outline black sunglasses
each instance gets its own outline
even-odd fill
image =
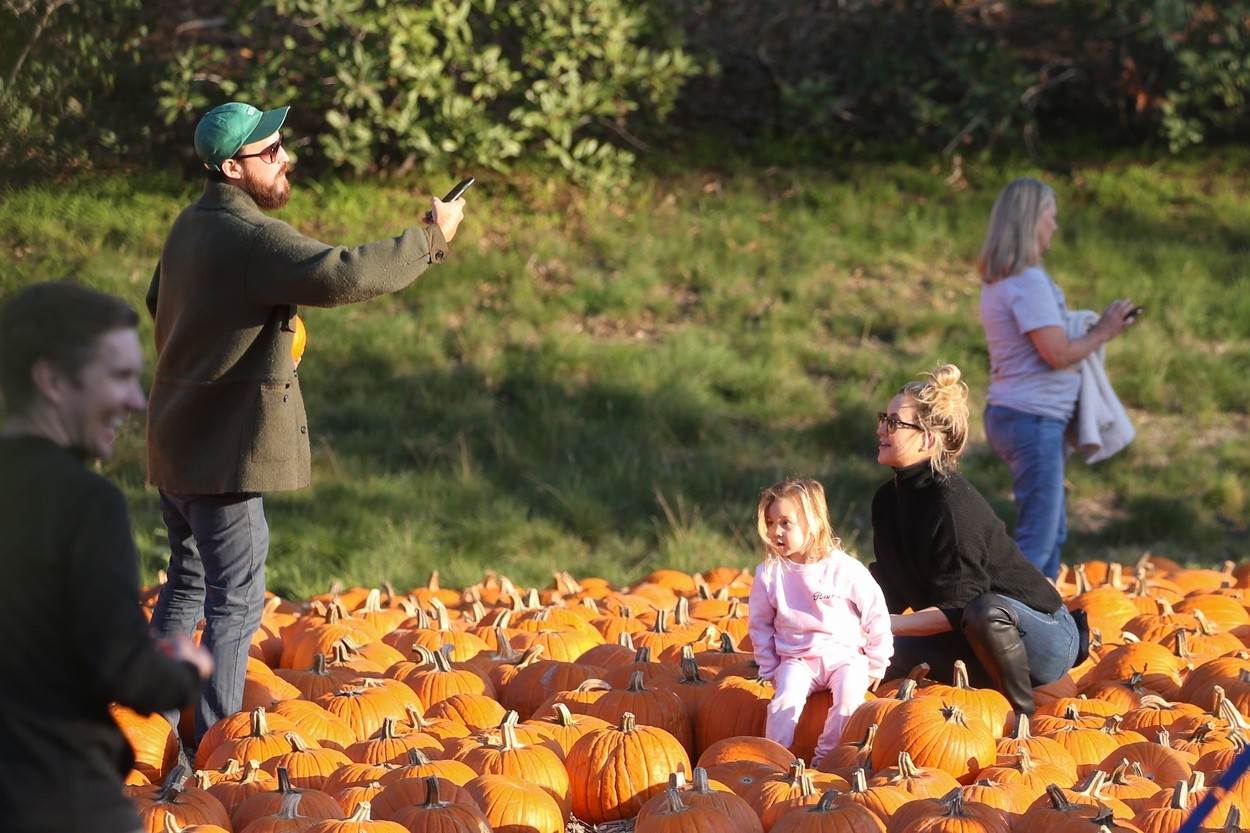
[[[923,426],[901,420],[897,416],[883,412],[878,412],[877,417],[878,425],[886,425],[888,434],[894,434],[901,427],[906,427],[920,431],[924,431]]]
[[[275,142],[258,152],[249,154],[237,154],[232,158],[239,160],[249,158],[258,157],[267,164],[272,164],[276,161],[278,152],[282,146],[282,138],[279,134],[278,138]]]

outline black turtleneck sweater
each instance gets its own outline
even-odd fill
[[[1042,613],[1055,613],[1063,603],[1060,596],[1037,568],[1027,561],[983,496],[963,476],[954,473],[943,478],[934,477],[928,461],[897,470],[895,478],[879,487],[872,502],[872,521],[876,562],[868,568],[881,587],[891,613],[901,613],[907,606],[917,611],[933,606],[941,609],[958,633],[964,606],[980,595],[991,592],[1011,597]]]
[[[117,487],[85,466],[85,455],[38,437],[0,437],[0,631],[3,641],[0,659],[0,824],[5,833],[124,833],[139,829],[139,817],[122,792],[122,778],[134,761],[132,750],[110,714],[107,705],[115,701],[144,713],[181,707],[197,697],[201,683],[193,666],[167,657],[152,643],[140,606],[137,562],[125,501]]]

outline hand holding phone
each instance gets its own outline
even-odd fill
[[[450,203],[460,198],[476,181],[475,177],[469,177],[462,180],[454,187],[442,198],[441,202],[446,203]],[[433,223],[435,219],[433,210],[427,212],[423,220],[427,224]]]

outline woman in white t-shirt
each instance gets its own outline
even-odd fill
[[[1045,271],[1042,260],[1058,227],[1055,194],[1049,186],[1033,178],[1019,178],[1006,186],[994,204],[985,241],[977,263],[982,278],[981,317],[987,338],[991,369],[985,421],[988,443],[1010,467],[1018,516],[1014,537],[1024,556],[1052,580],[1058,576],[1061,548],[1067,534],[1064,500],[1064,434],[1075,410],[1080,378],[1076,366],[1083,358],[1124,331],[1132,321],[1133,302],[1123,298],[1112,302],[1089,333],[1075,340],[1067,337],[1065,295]]]

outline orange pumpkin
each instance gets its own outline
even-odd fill
[[[618,726],[592,731],[575,743],[566,759],[566,767],[571,779],[573,813],[584,821],[598,823],[634,817],[648,798],[666,789],[668,773],[680,771],[688,776],[691,769],[688,753],[673,736],[661,729],[638,724],[632,714],[625,713]],[[605,777],[614,772],[616,777]]]

